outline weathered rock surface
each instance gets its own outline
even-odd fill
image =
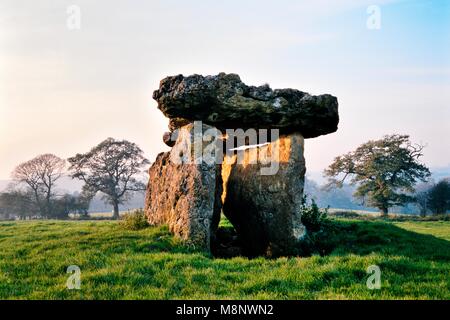
[[[294,255],[298,253],[298,246],[305,234],[305,229],[301,222],[301,205],[303,193],[305,169],[304,150],[304,140],[301,134],[291,134],[281,137],[268,145],[244,151],[244,160],[237,164],[237,155],[227,157],[222,166],[222,176],[224,183],[224,190],[223,199],[224,203],[223,212],[234,226],[241,240],[245,254],[251,256],[264,255],[272,257],[287,255]],[[278,162],[271,165],[279,168],[271,175],[261,175],[261,168],[266,168],[270,166],[269,162],[277,159],[273,157],[278,153]],[[254,161],[256,156],[259,161]]]
[[[159,90],[154,91],[153,97],[158,103],[158,107],[165,115],[171,119],[170,126],[171,130],[183,125],[190,121],[199,120],[212,125],[220,129],[246,128],[267,128],[278,129],[285,133],[299,132],[306,138],[310,138],[331,133],[337,130],[339,119],[337,98],[328,94],[316,96],[293,89],[281,89],[273,90],[267,85],[258,87],[248,86],[242,82],[238,75],[221,73],[215,76],[207,76],[195,75],[187,77],[181,75],[164,78],[161,82]]]
[[[301,211],[305,171],[304,148],[304,138],[311,138],[335,132],[339,122],[337,98],[328,94],[316,96],[293,89],[272,90],[268,85],[258,87],[248,86],[241,81],[238,75],[221,73],[215,76],[194,75],[187,77],[180,75],[163,79],[153,97],[158,103],[158,107],[169,119],[169,132],[164,134],[163,141],[172,148],[170,152],[160,154],[149,171],[150,177],[146,197],[145,209],[149,222],[154,225],[168,224],[171,232],[183,239],[223,257],[244,254],[250,256],[264,255],[270,257],[298,254],[306,231],[301,221]],[[205,161],[204,152],[211,151],[211,140],[205,132],[215,131],[221,153],[216,153]],[[224,213],[235,227],[236,232],[228,229],[218,230],[222,204]],[[227,149],[238,149],[237,155],[223,155],[223,140],[239,144]],[[279,129],[280,136],[275,132],[270,132],[270,137],[256,137],[256,131],[246,129]],[[241,129],[233,133],[225,129]],[[193,124],[198,120],[204,124]]]
[[[221,205],[220,197],[222,192],[221,166],[216,164],[209,164],[203,161],[199,162],[194,160],[194,143],[200,143],[203,148],[202,138],[194,140],[194,125],[190,124],[178,130],[176,142],[171,151],[159,154],[149,171],[149,181],[146,194],[145,211],[151,225],[159,225],[168,224],[170,231],[182,239],[208,250],[215,234],[220,219]],[[211,127],[203,125],[199,133],[200,135]]]

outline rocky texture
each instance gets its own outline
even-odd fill
[[[158,107],[169,119],[169,132],[164,134],[163,141],[172,148],[170,152],[160,154],[150,169],[150,179],[147,190],[145,210],[151,224],[168,224],[171,231],[182,239],[211,251],[217,256],[228,257],[244,254],[250,256],[264,255],[271,257],[297,254],[306,231],[301,222],[301,209],[305,171],[304,148],[304,138],[311,138],[337,131],[339,119],[337,98],[330,95],[313,96],[307,93],[292,89],[273,90],[267,85],[257,87],[244,85],[237,74],[222,74],[206,77],[195,75],[187,77],[180,75],[163,79],[153,97],[158,103]],[[214,161],[205,161],[203,152],[211,146],[211,139],[202,139],[202,133],[215,131],[222,151],[223,138],[230,142],[237,141],[239,150],[237,155],[228,154],[222,166],[223,154],[215,154]],[[231,133],[225,129],[279,129],[281,136],[271,132],[269,143],[263,136],[257,139],[241,130]],[[229,229],[218,230],[222,204],[224,213],[235,227],[236,233]],[[257,144],[258,140],[262,144],[248,148],[248,144]],[[202,121],[203,125],[192,124],[197,120]],[[200,154],[192,151],[200,149]]]
[[[244,151],[243,162],[237,164],[237,155],[227,157],[222,166],[222,176],[224,183],[224,192],[223,197],[224,203],[223,212],[234,226],[240,238],[245,254],[250,256],[265,255],[271,257],[297,254],[298,246],[305,234],[305,229],[301,222],[301,214],[300,210],[303,192],[305,170],[304,149],[304,140],[301,134],[292,134],[281,137],[268,145]],[[261,168],[270,166],[269,161],[276,160],[273,156],[279,152],[278,169],[274,175],[261,175]],[[254,161],[254,157],[258,157],[258,161]]]
[[[194,140],[194,124],[189,124],[178,131],[175,145],[170,152],[159,154],[149,171],[149,183],[147,188],[145,204],[145,212],[151,225],[168,224],[170,231],[180,238],[206,250],[210,250],[211,237],[214,237],[220,219],[221,205],[220,198],[222,191],[221,166],[219,165],[196,161],[193,150],[197,147],[193,143],[199,143],[203,146],[202,138]],[[203,124],[199,133],[204,132],[212,127]]]
[[[215,76],[207,76],[195,75],[187,77],[180,75],[166,78],[161,81],[159,90],[154,92],[153,97],[158,103],[158,107],[170,120],[170,130],[185,125],[188,121],[199,120],[212,125],[220,129],[246,128],[278,128],[283,133],[300,132],[306,139],[335,132],[339,123],[337,98],[328,94],[316,96],[300,91],[292,89],[281,89],[273,90],[267,85],[258,87],[248,86],[242,82],[238,75],[221,73]]]
[[[176,129],[184,126],[187,125],[193,121],[181,118],[172,118],[170,119],[169,120],[169,130],[172,132],[176,130]]]

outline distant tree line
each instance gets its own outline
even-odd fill
[[[66,160],[51,154],[41,155],[16,167],[12,173],[13,185],[0,195],[0,218],[45,218],[64,219],[73,214],[86,217],[92,199],[99,193],[104,201],[112,207],[113,217],[119,219],[119,205],[126,203],[135,192],[145,191],[145,184],[139,176],[150,162],[144,157],[142,150],[135,144],[125,140],[121,141],[108,138],[85,154],[78,154]],[[431,214],[446,214],[450,209],[450,179],[445,179],[434,184],[429,183],[430,171],[425,165],[419,162],[424,146],[412,143],[407,135],[388,135],[379,140],[366,142],[353,151],[336,158],[324,173],[329,183],[323,188],[312,182],[307,183],[306,193],[313,197],[322,206],[333,205],[349,209],[376,208],[385,216],[390,209],[413,204],[419,209],[421,215]],[[72,194],[58,192],[57,183],[63,175],[83,181],[84,185],[81,192]],[[419,181],[425,182],[417,187]],[[350,184],[344,184],[348,179]],[[352,197],[359,202],[354,202]]]
[[[145,190],[145,183],[139,180],[139,175],[149,162],[144,156],[142,150],[135,144],[125,140],[120,141],[108,138],[84,154],[77,154],[66,161],[52,154],[40,155],[17,166],[11,174],[13,182],[4,192],[0,193],[0,218],[7,219],[13,218],[24,219],[35,219],[39,218],[52,219],[66,219],[72,214],[87,216],[90,203],[97,193],[102,194],[104,201],[112,206],[114,219],[119,217],[119,205],[125,202],[131,197],[132,193]],[[72,194],[59,192],[57,188],[58,181],[65,175],[83,181],[84,185],[81,192]],[[67,171],[67,161],[70,165]]]
[[[415,201],[416,205],[419,209],[420,215],[425,216],[430,213],[436,215],[442,214],[446,214],[450,209],[450,178],[446,178],[448,179],[443,179],[437,183],[429,185],[422,186],[422,190],[418,190],[415,196]]]

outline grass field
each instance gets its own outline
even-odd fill
[[[205,254],[183,246],[168,233],[166,228],[149,228],[139,231],[124,231],[117,222],[105,221],[65,221],[5,222],[0,224],[0,299],[7,299],[450,299],[450,221],[402,222],[368,221],[339,219],[334,222],[348,228],[339,237],[337,246],[330,255],[303,258],[255,259],[239,258],[227,259],[214,259]],[[367,267],[375,264],[381,268],[381,290],[369,290],[366,285]],[[81,290],[68,290],[66,286],[68,265],[78,265],[81,269]]]

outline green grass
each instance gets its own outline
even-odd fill
[[[183,246],[171,236],[164,227],[132,231],[123,230],[116,222],[105,221],[89,222],[66,221],[10,222],[0,223],[0,299],[450,299],[450,221],[414,222],[365,221],[340,219],[335,221],[346,229],[339,237],[336,249],[328,256],[314,256],[306,258],[250,259],[240,257],[231,259],[214,259],[206,254]],[[366,268],[374,263],[381,268],[382,286],[380,290],[368,290]],[[78,265],[81,269],[81,290],[68,290],[66,286],[68,265]]]

